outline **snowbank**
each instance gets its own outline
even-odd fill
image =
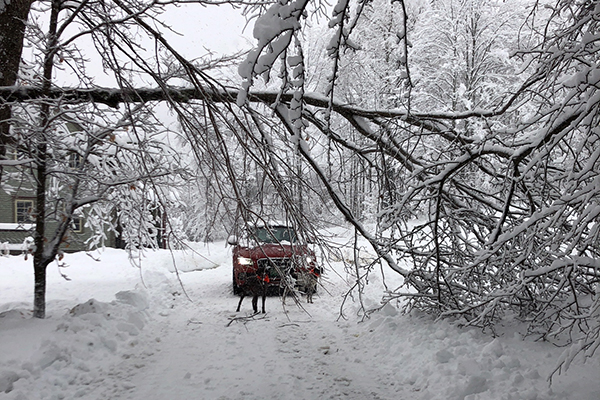
[[[29,319],[31,312],[23,310],[12,310],[0,314],[3,345],[11,342],[12,346],[29,348],[30,354],[26,357],[18,358],[19,352],[11,354],[4,349],[2,366],[0,370],[0,392],[8,393],[14,399],[36,398],[35,393],[44,398],[77,398],[85,394],[85,388],[96,382],[101,382],[104,374],[109,373],[111,365],[126,354],[129,348],[136,345],[136,338],[147,323],[148,298],[143,291],[124,291],[116,293],[116,299],[110,303],[102,302],[93,299],[73,307],[67,314],[56,320],[48,320],[42,321]],[[18,390],[21,385],[26,390]]]

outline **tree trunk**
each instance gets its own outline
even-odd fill
[[[46,211],[46,195],[48,175],[47,165],[48,159],[48,148],[46,131],[50,118],[50,107],[48,103],[43,103],[41,107],[41,115],[39,136],[36,151],[37,174],[36,179],[36,225],[34,239],[36,248],[34,252],[34,271],[35,275],[34,296],[34,318],[45,318],[46,267],[55,257],[58,250],[58,246],[49,254],[45,254],[45,248],[50,245],[46,243],[45,233]],[[60,7],[60,0],[53,0],[49,25],[48,42],[43,74],[44,78],[42,85],[42,90],[45,94],[50,91],[52,76],[54,55],[58,41],[57,34],[57,24]]]
[[[25,25],[30,9],[32,2],[31,0],[13,0],[8,2],[1,2],[0,7],[0,46],[0,86],[13,86],[16,82],[23,46],[25,31]],[[10,128],[11,109],[9,105],[4,104],[0,106],[0,159],[4,159],[6,155],[6,147],[11,143]],[[0,163],[0,180],[2,177],[2,166]]]
[[[37,148],[37,167],[36,210],[36,222],[34,238],[34,242],[36,247],[34,251],[34,274],[35,278],[34,289],[34,309],[33,316],[36,318],[45,318],[45,300],[46,278],[46,267],[49,263],[44,254],[45,244],[46,192],[47,173],[46,166],[46,158],[47,146],[43,138]]]
[[[43,259],[34,257],[34,303],[33,318],[45,318],[45,309],[46,287],[46,270],[48,263]]]

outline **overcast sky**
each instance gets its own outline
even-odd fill
[[[171,26],[179,35],[159,26],[159,30],[175,49],[188,59],[192,60],[212,53],[214,57],[231,54],[252,48],[254,44],[251,26],[245,29],[246,19],[241,14],[241,10],[236,10],[228,5],[206,7],[196,4],[190,4],[176,8],[171,6],[161,19]],[[112,73],[106,73],[89,37],[82,37],[77,40],[78,47],[89,61],[86,65],[88,75],[93,76],[96,85],[106,87],[115,87],[115,82]],[[55,73],[56,84],[60,86],[78,86],[78,77],[67,67],[58,63]],[[144,38],[142,43],[138,43],[146,48],[152,58],[154,43],[150,38]],[[28,49],[24,49],[23,57],[29,64],[36,64],[36,59]],[[42,20],[42,29],[47,29],[46,14],[36,14],[37,19]],[[76,34],[74,30],[69,34]],[[69,36],[68,32],[63,40]]]
[[[240,11],[226,5],[203,7],[195,5],[185,7],[171,8],[164,18],[171,24],[172,28],[182,34],[181,38],[171,34],[165,35],[173,45],[187,57],[193,59],[207,54],[207,49],[219,55],[230,54],[240,50],[249,49],[252,45],[252,31],[250,27],[244,30],[245,20]]]

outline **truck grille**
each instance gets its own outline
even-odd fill
[[[265,259],[261,259],[257,260],[258,268],[265,268],[270,279],[280,279],[282,274],[287,273],[291,268],[293,263],[291,258],[269,258]]]

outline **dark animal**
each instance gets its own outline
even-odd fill
[[[265,304],[267,292],[269,285],[269,279],[263,268],[262,274],[260,271],[255,274],[249,274],[244,285],[240,287],[240,300],[238,304],[236,312],[239,312],[244,297],[248,296],[252,296],[252,305],[254,313],[258,313],[258,299],[260,295],[262,298],[262,313],[265,313]]]
[[[307,298],[307,303],[313,303],[313,294],[317,291],[318,280],[321,274],[320,268],[312,268],[312,269],[304,273],[304,285],[305,291]]]
[[[286,299],[288,296],[292,296],[296,302],[297,296],[294,289],[296,284],[296,280],[294,276],[293,277],[288,270],[284,275],[281,281],[280,286],[280,292],[282,292],[282,302],[284,306],[286,303]]]

